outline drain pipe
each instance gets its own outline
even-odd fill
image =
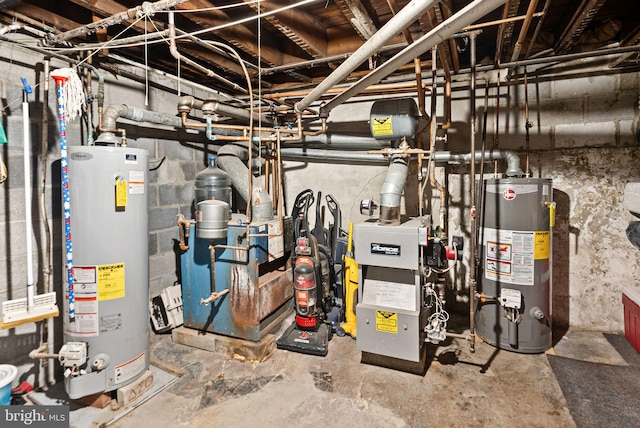
[[[383,64],[362,78],[346,90],[329,101],[321,108],[321,112],[327,114],[335,107],[355,95],[368,86],[378,82],[405,64],[426,52],[441,42],[445,41],[463,28],[489,13],[507,1],[505,0],[475,0],[445,21],[437,26]],[[314,100],[313,93],[296,105],[296,110],[300,112],[299,105],[304,107],[309,104],[308,98]]]
[[[330,89],[340,82],[365,61],[369,58],[395,36],[414,22],[428,10],[439,2],[439,0],[413,0],[402,9],[394,16],[369,39],[305,97],[295,105],[295,112],[300,114],[306,110],[312,103],[316,101]],[[410,59],[412,60],[420,55],[416,55]]]

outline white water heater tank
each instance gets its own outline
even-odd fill
[[[65,387],[71,399],[114,390],[133,382],[147,371],[149,365],[148,310],[148,286],[149,282],[148,253],[148,151],[135,148],[107,146],[71,146],[68,165],[74,276],[73,293],[69,293],[68,284],[65,284],[64,343],[60,360],[72,361],[81,354],[85,360],[79,368],[67,363]],[[74,302],[75,316],[69,316],[69,300]]]

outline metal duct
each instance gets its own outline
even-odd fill
[[[415,21],[429,9],[439,2],[439,0],[413,0],[401,10],[382,27],[368,40],[304,98],[295,105],[295,112],[301,113],[322,96],[328,90],[340,82],[354,70],[375,53],[382,48],[385,44]]]
[[[408,173],[408,164],[407,160],[399,155],[395,155],[389,166],[385,180],[382,185],[380,193],[380,224],[385,225],[400,225],[400,215],[401,197],[405,186]]]
[[[372,84],[376,83],[383,79],[403,65],[418,57],[452,36],[466,26],[487,14],[506,2],[506,0],[475,0],[445,21],[437,26],[383,64],[362,78],[346,90],[329,101],[321,108],[321,112],[328,114],[331,109],[347,100]],[[302,101],[295,106],[298,111],[298,106]],[[303,101],[311,96],[312,92]],[[327,82],[329,78],[322,82]]]

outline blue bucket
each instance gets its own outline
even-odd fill
[[[16,378],[17,374],[17,369],[15,366],[6,364],[0,364],[0,405],[10,405],[11,398],[11,394],[12,382]]]

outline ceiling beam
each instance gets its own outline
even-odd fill
[[[313,58],[323,57],[327,55],[327,41],[326,28],[312,15],[306,12],[300,10],[288,9],[272,15],[267,16],[265,19],[283,34]],[[264,1],[257,3],[251,0],[245,0],[253,9],[262,13],[269,12],[285,7],[286,5],[282,3],[274,1]]]
[[[378,29],[376,25],[365,7],[360,0],[335,0],[335,2],[356,32],[365,41],[371,38]]]
[[[568,24],[565,28],[558,40],[554,48],[557,54],[567,53],[573,46],[585,29],[591,22],[605,2],[607,0],[582,0],[576,9]]]

